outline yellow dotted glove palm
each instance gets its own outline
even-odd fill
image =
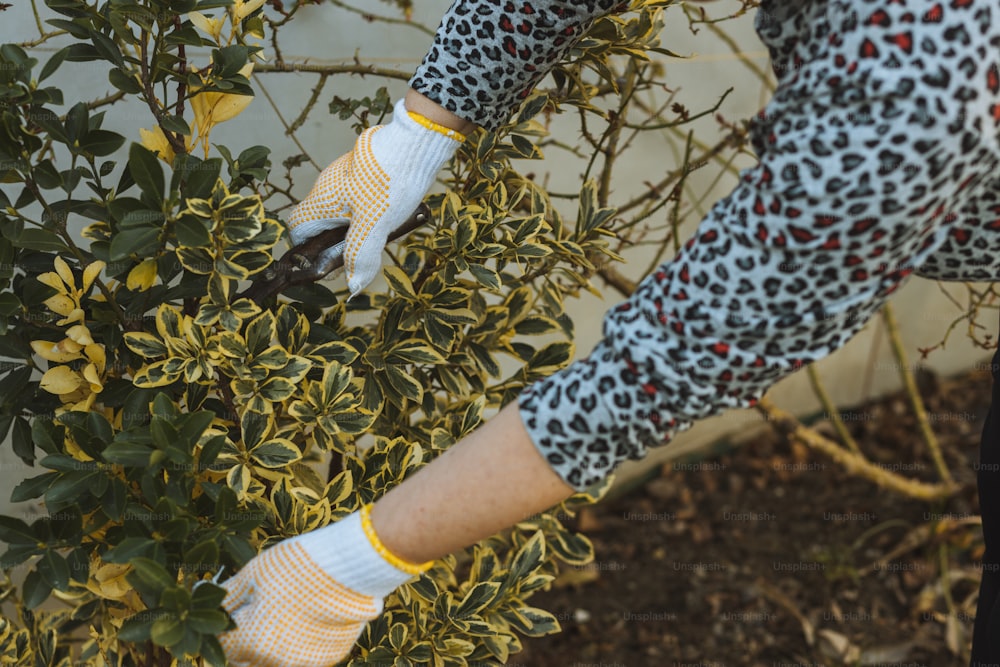
[[[384,596],[431,564],[414,565],[396,558],[383,547],[371,527],[367,507],[337,523],[279,543],[256,556],[234,577],[222,584],[228,593],[222,604],[236,622],[236,628],[220,635],[219,639],[230,665],[237,667],[332,667],[349,654],[366,624],[381,613]]]
[[[289,230],[293,244],[298,244],[322,231],[347,225],[348,231],[345,242],[328,250],[332,254],[343,253],[348,286],[352,296],[364,289],[378,274],[381,268],[381,254],[389,237],[415,210],[433,183],[438,171],[453,155],[465,136],[432,122],[417,114],[407,111],[401,99],[396,103],[391,123],[370,128],[361,133],[352,151],[338,159],[322,172],[308,196],[297,205],[289,219]]]

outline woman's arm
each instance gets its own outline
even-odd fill
[[[522,422],[516,404],[511,403],[485,424],[462,440],[375,503],[371,517],[377,534],[388,549],[405,560],[418,563],[437,559],[479,541],[556,504],[573,494],[574,490],[555,474],[533,445]]]
[[[443,19],[430,49],[410,81],[411,87],[462,119],[489,130],[495,129],[504,123],[538,83],[590,27],[597,18],[628,5],[618,0],[456,0]]]

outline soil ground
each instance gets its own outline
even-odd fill
[[[562,574],[551,590],[532,597],[530,603],[556,614],[564,630],[557,635],[525,640],[525,650],[511,657],[510,667],[812,667],[841,665],[965,667],[983,549],[974,484],[980,432],[989,406],[990,378],[984,370],[945,380],[922,373],[921,391],[946,460],[962,491],[949,501],[932,504],[906,499],[850,474],[820,454],[773,433],[715,458],[667,464],[654,479],[627,493],[584,510],[570,524],[593,540],[596,556],[592,565]],[[904,395],[894,395],[845,413],[845,422],[865,453],[887,469],[928,481],[936,481],[935,469]],[[818,422],[813,425],[832,437],[830,423]]]

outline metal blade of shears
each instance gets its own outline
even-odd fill
[[[236,298],[249,298],[260,306],[290,287],[316,282],[345,265],[343,251],[346,243],[347,225],[332,229],[326,230],[293,247],[259,274],[256,281]],[[422,203],[411,217],[407,220],[389,236],[389,241],[395,241],[427,222],[430,218],[430,209]]]

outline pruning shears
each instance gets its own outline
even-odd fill
[[[264,270],[253,284],[237,297],[248,298],[260,306],[290,287],[318,281],[343,266],[345,240],[348,227],[344,226],[326,230],[293,247],[280,258]],[[389,235],[389,241],[395,241],[427,222],[430,218],[430,209],[422,203],[410,218]]]

